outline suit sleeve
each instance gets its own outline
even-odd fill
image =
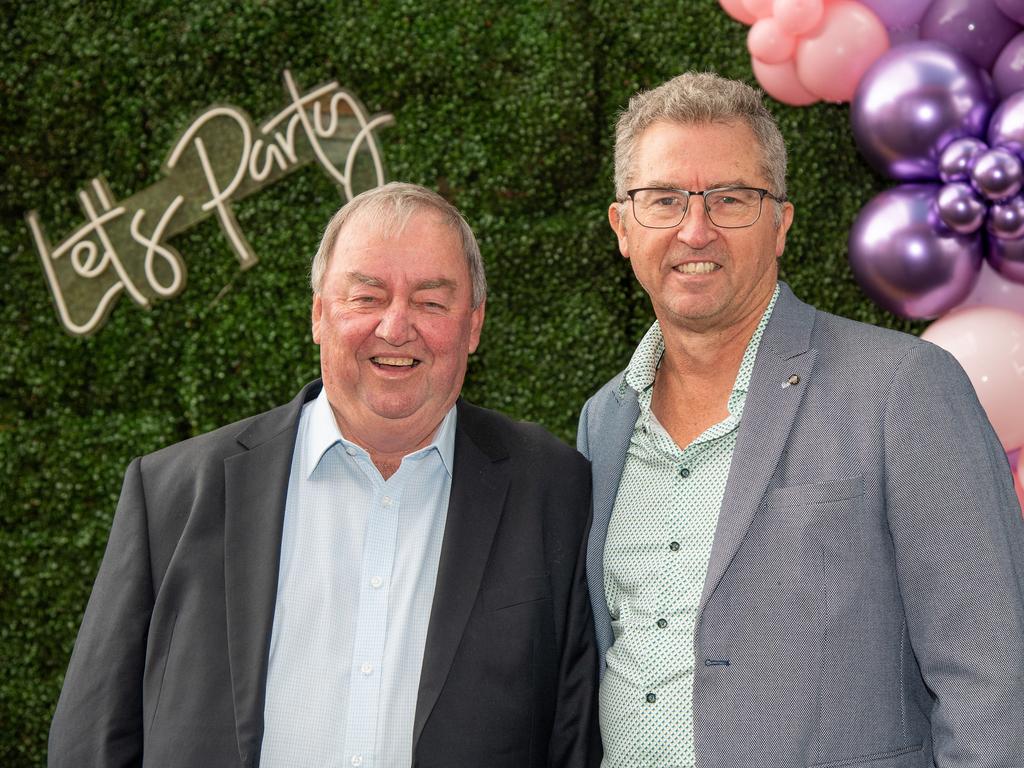
[[[74,648],[49,733],[48,767],[53,768],[114,768],[141,765],[143,745],[143,676],[147,635],[153,603],[146,507],[139,459],[135,459],[127,470],[108,543]]]
[[[932,698],[931,723],[935,765],[962,768],[1018,768],[1024,751],[1024,529],[1006,458],[965,373],[947,353],[929,344],[916,347],[906,356],[894,380],[885,415],[886,503],[911,645]]]
[[[598,768],[602,756],[598,721],[595,635],[585,572],[586,546],[590,525],[590,479],[587,471],[583,480],[570,489],[580,509],[569,510],[579,519],[586,519],[587,523],[579,532],[570,589],[568,596],[559,672],[557,700],[550,744],[548,765],[552,768]]]

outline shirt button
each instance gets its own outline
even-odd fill
[[[371,674],[373,670],[373,666],[370,662],[365,662],[360,666],[360,670],[362,674],[367,675]]]
[[[679,474],[684,480],[690,476],[690,469],[685,467],[679,469]]]
[[[355,448],[351,446],[347,446],[345,450],[348,455],[350,456],[354,456],[357,452]]]
[[[669,545],[670,550],[674,552],[679,551],[680,547],[680,543],[676,541],[672,541]]]
[[[381,587],[383,582],[382,578],[378,576],[375,576],[370,579],[370,583],[373,588],[377,589]]]
[[[669,625],[668,624],[667,620],[663,618],[657,620],[657,626],[660,628],[665,628]]]
[[[652,692],[648,692],[645,697],[647,703],[654,703],[656,700],[656,694]]]
[[[352,766],[358,767],[362,765],[363,759],[361,755],[353,755],[350,761]]]
[[[390,506],[392,501],[390,496],[384,496],[382,499],[382,504],[385,506]]]

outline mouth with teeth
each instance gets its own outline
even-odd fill
[[[408,357],[389,357],[375,356],[370,358],[371,362],[378,367],[390,369],[407,368],[412,368],[418,366],[420,361],[414,358]]]
[[[721,266],[713,262],[690,262],[675,266],[674,270],[683,274],[708,274],[717,270],[721,269]]]

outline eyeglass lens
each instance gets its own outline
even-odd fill
[[[733,188],[718,190],[709,190],[701,195],[712,224],[724,227],[742,227],[754,224],[760,215],[762,198],[760,191],[750,188]],[[666,228],[678,225],[686,214],[690,195],[683,191],[667,189],[643,189],[635,192],[633,196],[635,216],[642,225],[659,228]]]

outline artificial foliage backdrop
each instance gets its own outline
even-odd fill
[[[83,223],[75,192],[100,175],[120,199],[156,182],[170,148],[196,115],[212,104],[235,104],[258,119],[288,104],[281,73],[286,68],[307,88],[333,80],[358,95],[371,113],[391,112],[396,122],[378,133],[390,179],[418,182],[439,190],[462,210],[479,235],[491,285],[482,349],[471,359],[465,394],[471,401],[541,423],[569,441],[584,399],[624,364],[652,316],[607,225],[614,118],[633,92],[692,68],[754,81],[745,47],[746,28],[725,15],[716,0],[567,1],[396,0],[330,3],[319,0],[46,1],[5,3],[0,30],[0,517],[0,766],[43,765],[50,717],[109,529],[124,469],[132,457],[282,403],[318,373],[318,353],[310,338],[308,267],[323,227],[342,199],[323,171],[312,165],[233,206],[260,263],[244,272],[213,217],[171,240],[188,266],[185,292],[144,311],[122,295],[103,328],[79,339],[62,331],[24,215],[36,209],[55,244]],[[772,102],[791,152],[790,190],[798,214],[780,270],[799,295],[820,307],[864,321],[916,331],[921,329],[884,313],[862,295],[847,265],[846,238],[855,214],[888,183],[870,171],[853,144],[846,106],[822,104],[800,110]]]

